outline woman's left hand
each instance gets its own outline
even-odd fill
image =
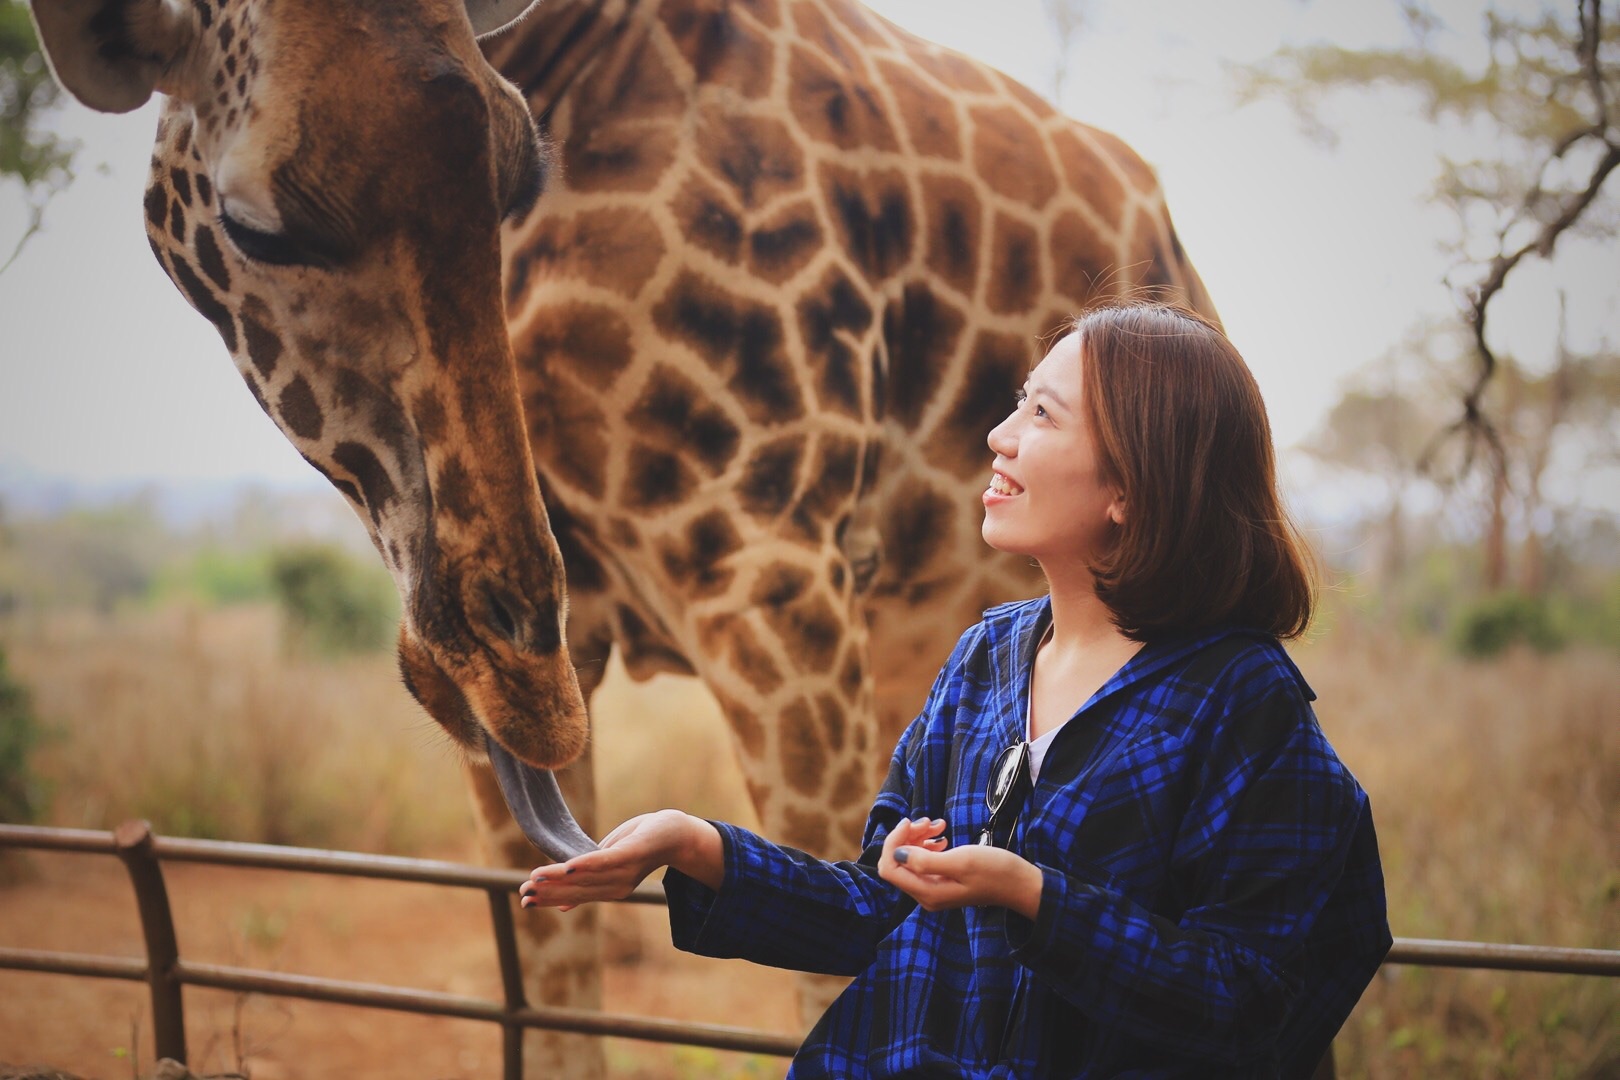
[[[1006,907],[1032,920],[1036,917],[1045,880],[1040,867],[1005,849],[980,845],[946,849],[945,822],[921,818],[914,821],[902,820],[887,836],[879,864],[880,876],[915,899],[926,910],[933,911],[970,906],[994,905]]]

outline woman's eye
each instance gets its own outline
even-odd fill
[[[288,266],[309,264],[310,260],[297,246],[285,236],[261,231],[241,223],[222,210],[219,219],[222,229],[243,256],[252,261],[273,265]]]
[[[1028,399],[1028,394],[1026,390],[1022,389],[1015,390],[1015,406],[1022,406]]]

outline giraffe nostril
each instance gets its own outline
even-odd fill
[[[522,622],[517,614],[519,607],[516,600],[497,586],[486,584],[484,591],[490,625],[501,636],[515,645],[522,646]]]

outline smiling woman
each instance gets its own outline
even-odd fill
[[[995,455],[982,532],[993,548],[1035,558],[1048,578],[1049,596],[990,609],[958,642],[922,711],[897,744],[856,861],[825,862],[737,827],[667,810],[631,819],[609,834],[598,851],[535,870],[522,888],[525,905],[564,907],[623,896],[662,866],[675,945],[693,952],[856,978],[809,1033],[790,1074],[798,1078],[936,1074],[969,1077],[1310,1077],[1390,946],[1379,854],[1367,797],[1316,726],[1311,691],[1276,639],[1302,633],[1312,608],[1307,563],[1278,502],[1265,411],[1243,360],[1210,322],[1186,311],[1140,305],[1097,309],[1077,321],[1031,373],[1014,411],[988,438]]]

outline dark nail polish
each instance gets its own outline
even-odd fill
[[[905,865],[909,858],[909,851],[906,847],[897,848],[894,854],[894,861],[899,864]]]

